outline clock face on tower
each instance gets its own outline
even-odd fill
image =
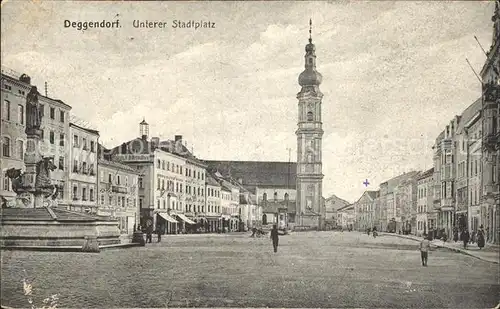
[[[312,110],[314,106],[315,105],[311,102],[309,102],[308,105],[307,104],[309,110]]]

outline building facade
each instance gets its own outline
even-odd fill
[[[2,173],[0,180],[0,195],[10,202],[9,206],[13,206],[15,194],[12,190],[11,180],[5,176],[5,171],[10,168],[25,169],[24,158],[26,149],[25,116],[26,96],[34,85],[31,84],[31,78],[25,74],[19,74],[13,71],[2,68],[2,79],[1,92],[2,100],[0,133],[1,139],[1,152],[0,169]],[[40,106],[42,138],[39,145],[41,155],[45,157],[51,157],[56,168],[51,174],[52,180],[58,187],[57,204],[65,207],[71,200],[69,185],[69,174],[70,164],[68,159],[70,155],[69,132],[69,116],[71,107],[60,100],[50,98],[39,93],[38,98]]]
[[[436,219],[438,219],[434,216],[433,205],[433,194],[434,182],[433,178],[434,174],[434,169],[432,168],[420,174],[417,178],[417,202],[416,225],[416,235],[421,236],[426,234],[430,231],[433,231],[436,226]]]
[[[322,138],[323,134],[321,112],[323,94],[320,91],[319,86],[322,80],[322,75],[316,71],[316,61],[315,46],[312,42],[311,36],[305,50],[305,69],[299,76],[299,84],[302,90],[297,94],[298,104],[298,128],[296,132],[297,140],[297,207],[298,225],[322,228],[323,223],[325,216],[325,211],[322,198],[322,180],[324,176],[322,173]]]
[[[119,223],[119,227],[122,234],[132,234],[139,224],[140,215],[138,202],[139,194],[138,196],[139,171],[121,163],[103,159],[98,159],[99,188],[99,192],[97,214],[102,216],[106,216],[118,219]]]
[[[69,186],[71,194],[71,200],[66,207],[70,210],[97,214],[97,171],[98,159],[97,152],[99,135],[98,131],[86,128],[70,123],[69,135],[71,136],[71,149],[69,158],[71,163],[69,173]]]
[[[481,71],[482,85],[482,108],[481,106],[482,118],[481,126],[482,132],[482,156],[480,212],[480,223],[484,228],[486,232],[487,241],[498,244],[500,241],[500,184],[499,176],[500,162],[500,112],[500,46],[500,5],[498,0],[495,0],[495,10],[492,18],[493,28],[492,42],[484,65]]]

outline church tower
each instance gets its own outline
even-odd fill
[[[301,87],[301,91],[297,94],[298,104],[298,128],[296,132],[297,138],[297,195],[296,224],[298,225],[322,228],[325,213],[322,196],[322,180],[324,175],[322,173],[322,138],[323,134],[321,118],[321,103],[323,95],[320,91],[319,86],[322,80],[322,75],[316,71],[316,63],[315,46],[312,42],[311,32],[312,22],[310,19],[309,42],[305,48],[305,69],[299,76],[298,82]]]

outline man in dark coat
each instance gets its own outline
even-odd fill
[[[274,251],[276,253],[277,251],[279,238],[278,237],[278,230],[276,225],[273,225],[273,227],[270,234],[270,238],[272,239]]]
[[[467,229],[464,229],[462,232],[461,236],[461,240],[462,240],[464,245],[464,249],[467,249],[467,243],[468,245],[470,235]]]
[[[150,225],[146,228],[146,242],[147,242],[151,243],[152,241],[153,226],[152,224]]]

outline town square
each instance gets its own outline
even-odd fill
[[[347,308],[499,308],[500,289],[500,1],[455,2],[439,1],[283,1],[257,2],[25,1],[2,1],[0,197],[1,308],[157,308],[180,307],[324,307]]]

